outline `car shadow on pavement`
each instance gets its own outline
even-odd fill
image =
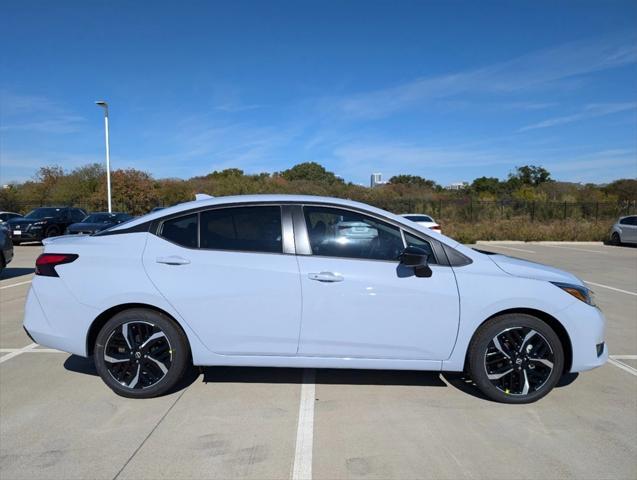
[[[0,280],[10,279],[30,274],[36,270],[34,268],[20,267],[13,267],[7,266],[0,276]]]
[[[316,369],[315,383],[321,385],[369,385],[402,386],[443,387],[452,386],[464,393],[483,400],[488,400],[479,390],[475,384],[467,374],[460,372],[442,372],[390,370],[323,369]],[[202,383],[243,383],[266,384],[304,384],[303,368],[237,367],[223,367],[194,367],[190,369],[179,384],[171,390],[167,394],[182,390],[194,383],[202,375]],[[64,368],[73,372],[96,376],[98,375],[92,360],[75,355],[70,355],[64,363]],[[579,375],[575,373],[563,375],[556,388],[570,385]]]
[[[316,369],[315,384],[350,385],[379,385],[447,387],[436,372],[401,371],[387,370],[324,369]],[[238,367],[203,367],[203,382],[208,383],[284,383],[299,384],[303,383],[303,369],[299,368]]]

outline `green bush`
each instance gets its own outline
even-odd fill
[[[593,222],[569,219],[562,221],[538,222],[532,222],[527,218],[516,218],[472,223],[465,222],[461,223],[453,222],[442,224],[444,234],[453,238],[462,243],[474,243],[479,240],[550,241],[603,241],[608,239],[612,222]]]

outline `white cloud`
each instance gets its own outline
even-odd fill
[[[637,44],[632,37],[616,36],[607,38],[567,43],[556,47],[535,52],[507,61],[476,69],[435,76],[423,77],[401,85],[339,99],[333,102],[332,108],[341,113],[354,118],[380,118],[401,110],[411,108],[430,100],[446,98],[469,93],[494,94],[508,94],[541,87],[574,77],[637,62]]]
[[[574,114],[547,119],[537,123],[529,125],[519,129],[519,132],[562,125],[582,120],[608,115],[625,111],[637,109],[637,102],[627,102],[623,103],[588,104],[579,112]]]

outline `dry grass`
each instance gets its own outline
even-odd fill
[[[594,222],[570,219],[562,221],[539,222],[539,221],[531,222],[528,218],[518,219],[487,221],[475,223],[466,223],[442,222],[443,232],[447,235],[463,243],[474,243],[479,240],[507,240],[530,241],[603,241],[608,239],[612,222]]]

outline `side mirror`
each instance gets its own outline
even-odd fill
[[[414,272],[417,277],[431,277],[432,271],[428,264],[428,253],[424,250],[418,247],[408,246],[403,251],[399,257],[400,263],[402,266],[413,268]]]

